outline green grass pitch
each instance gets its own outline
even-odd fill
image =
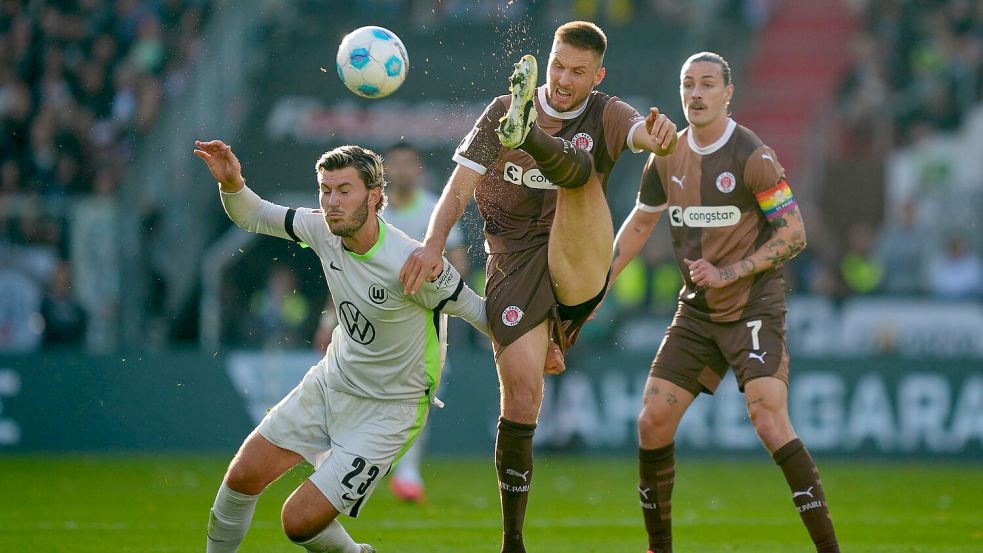
[[[203,552],[206,515],[229,457],[225,456],[98,455],[0,456],[0,552]],[[983,470],[978,463],[893,463],[881,461],[820,460],[823,478],[843,551],[853,553],[983,552]],[[676,552],[806,553],[813,550],[779,471],[766,456],[732,461],[693,459],[677,455],[677,477],[673,505]],[[529,552],[644,553],[644,532],[635,490],[636,467],[631,459],[539,454],[525,533]],[[396,503],[384,481],[358,520],[342,519],[354,538],[374,544],[380,553],[497,553],[500,530],[496,489],[491,458],[432,458],[425,469],[429,498],[421,507]],[[240,551],[259,553],[301,551],[282,536],[278,515],[283,500],[308,472],[299,467],[274,484],[260,501],[254,523]]]

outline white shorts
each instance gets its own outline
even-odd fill
[[[316,468],[309,479],[338,511],[356,518],[364,502],[372,493],[379,481],[410,446],[426,422],[430,405],[419,401],[387,401],[364,398],[328,388],[323,363],[311,368],[299,384],[268,413],[257,427],[257,431],[274,445],[300,454]]]

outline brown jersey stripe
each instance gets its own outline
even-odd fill
[[[784,170],[778,162],[776,153],[748,129],[732,122],[728,129],[730,136],[715,150],[691,147],[688,127],[681,133],[678,147],[672,155],[662,158],[651,156],[643,172],[638,201],[651,206],[666,204],[674,253],[685,283],[679,297],[687,313],[701,319],[722,322],[734,321],[763,312],[784,302],[784,282],[781,267],[740,280],[721,289],[699,290],[689,278],[684,259],[696,260],[702,258],[719,267],[734,264],[749,256],[770,239],[773,233],[755,196],[772,188],[784,178]]]

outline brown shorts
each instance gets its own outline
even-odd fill
[[[492,336],[500,346],[507,346],[534,328],[544,320],[549,319],[551,335],[564,353],[574,341],[590,315],[603,298],[606,286],[602,286],[597,296],[581,304],[574,306],[558,305],[553,290],[548,266],[547,243],[539,246],[517,252],[489,254],[486,266],[486,314]]]
[[[789,364],[785,338],[786,331],[784,311],[778,311],[774,314],[750,317],[729,323],[703,321],[684,314],[679,309],[668,329],[652,364],[650,375],[672,382],[689,391],[695,396],[702,392],[713,394],[729,367],[733,367],[741,392],[749,380],[765,376],[777,377],[788,384]]]

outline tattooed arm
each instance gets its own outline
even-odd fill
[[[696,285],[705,288],[718,288],[729,285],[737,280],[774,268],[795,257],[806,247],[806,236],[804,224],[797,206],[771,220],[770,224],[774,230],[772,237],[751,255],[733,264],[718,268],[703,259],[695,261],[685,260],[689,268],[691,278]]]
[[[662,214],[662,209],[655,211],[647,210],[636,206],[629,215],[619,230],[615,242],[609,288],[613,285],[618,275],[640,251],[648,239],[654,227]]]

